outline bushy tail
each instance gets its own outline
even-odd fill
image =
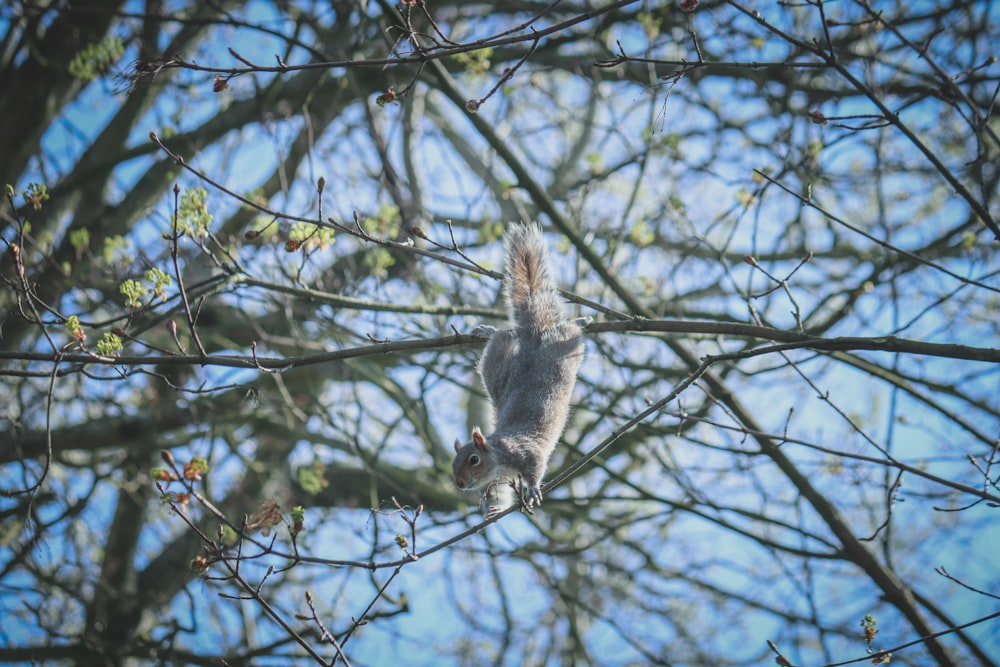
[[[509,226],[505,234],[505,286],[508,309],[517,328],[541,333],[556,327],[563,319],[561,298],[558,293],[557,286],[552,277],[547,248],[539,226],[535,223],[516,223]]]

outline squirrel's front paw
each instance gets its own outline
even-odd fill
[[[522,502],[522,507],[526,513],[533,514],[532,508],[541,504],[542,500],[542,493],[539,485],[522,489],[522,494],[521,498]]]

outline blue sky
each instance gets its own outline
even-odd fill
[[[661,221],[660,233],[687,241],[697,234],[713,249],[737,253],[785,248],[784,230],[796,220],[796,203],[771,187],[758,205],[741,212],[736,202],[742,190],[753,187],[753,168],[781,168],[781,155],[740,141],[734,129],[707,138],[698,132],[716,127],[716,115],[697,108],[692,90],[683,82],[667,100],[665,87],[623,87],[597,116],[607,136],[592,147],[606,166],[640,149],[657,114],[653,138],[679,133],[681,158],[659,160],[646,171],[628,170],[607,189],[581,193],[565,207],[604,231],[653,217],[672,195],[684,204],[674,221]],[[404,567],[388,593],[409,598],[409,613],[367,625],[352,642],[358,664],[383,664],[404,654],[412,664],[436,664],[439,649],[485,641],[486,634],[465,629],[476,612],[486,629],[496,630],[506,609],[518,624],[514,637],[532,648],[531,621],[548,613],[545,578],[516,556],[520,546],[545,544],[546,534],[516,514],[459,546]],[[801,351],[790,354],[843,414],[839,414],[788,367],[733,382],[764,427],[780,434],[793,405],[792,435],[848,451],[878,455],[847,419],[883,446],[891,446],[901,459],[956,478],[969,472],[960,452],[983,448],[946,418],[864,374]],[[850,626],[879,603],[877,590],[850,567],[817,572],[685,511],[656,512],[621,532],[650,546],[659,568],[682,567],[704,556],[705,569],[690,574],[726,590],[761,596],[802,615],[817,611],[832,625]],[[908,476],[894,509],[902,572],[936,595],[957,622],[993,611],[996,601],[957,589],[932,571],[938,566],[990,592],[998,585],[992,554],[1000,552],[994,509],[982,505],[961,513],[935,512],[936,489]],[[712,627],[713,615],[730,609],[691,597],[693,588],[664,576],[663,599],[642,599],[657,586],[643,578],[642,561],[620,554],[635,583],[649,587],[626,600],[608,600],[609,617],[626,628],[598,619],[585,636],[596,663],[625,665],[643,659],[622,637],[628,631],[641,641],[715,633],[734,658],[767,654],[763,638],[777,638],[796,664],[826,660],[811,634],[794,645],[779,618],[750,611],[725,628]],[[717,515],[749,529],[762,529],[733,510],[756,507],[762,486],[774,493],[774,515],[812,527],[820,524],[769,464],[739,451],[740,434],[689,425],[716,452],[678,437],[652,437],[638,453],[677,460],[711,501],[732,505]],[[914,320],[938,295],[959,288],[955,280],[925,270],[900,279],[895,289],[910,296],[886,304],[887,289],[860,297],[857,317],[836,328],[830,335],[899,335],[995,347],[987,326],[959,328],[933,311]],[[330,136],[276,204],[295,215],[313,209],[315,175],[329,176],[327,213],[348,220],[352,210],[375,211],[380,183],[372,146],[356,133],[340,147]],[[722,284],[728,294],[715,300],[692,298],[692,305],[747,319],[747,304],[738,291],[762,291],[769,282],[745,263],[675,273],[663,263],[674,258],[652,246],[634,257],[611,257],[616,273],[633,285],[648,277],[657,289],[650,301]],[[275,120],[250,127],[189,158],[200,169],[225,175],[225,184],[240,192],[252,190],[269,172],[300,123]],[[311,509],[302,546],[321,557],[363,559],[377,547],[379,560],[398,556],[392,540],[404,528],[397,517],[341,508],[324,517]],[[488,218],[499,207],[430,121],[425,121],[428,140],[417,157],[437,214]],[[274,588],[274,600],[286,615],[303,612],[302,588],[334,605],[339,630],[374,594],[373,580],[364,571],[302,566],[287,574],[288,585]],[[878,468],[857,467],[790,444],[785,446],[820,487],[868,511],[850,520],[865,535],[882,516]],[[67,169],[115,110],[108,102],[109,81],[96,81],[42,142],[59,169]],[[937,204],[927,226],[898,227],[893,242],[914,245],[957,223],[966,207],[949,195],[914,191],[904,178],[879,181],[883,196],[896,202],[888,222],[903,222]],[[657,377],[677,361],[659,342],[609,336],[587,342],[592,361],[582,377],[611,391],[619,370],[600,360],[599,342],[648,367],[627,380],[662,395],[673,385]],[[232,91],[216,96],[197,74],[183,108],[168,101],[141,123],[131,141],[142,146],[149,132],[185,131],[251,90],[249,78],[235,79]],[[205,632],[188,639],[193,648],[211,649],[245,618],[241,603],[218,599],[216,586],[194,581],[171,605],[180,622],[190,623],[192,604]],[[496,98],[480,112],[503,129],[509,121],[534,140],[541,175],[571,143],[542,108],[513,104],[508,119],[494,115],[511,101]],[[478,382],[471,376],[432,383],[424,402],[438,408],[430,418],[446,439],[466,431],[466,384]],[[48,540],[39,556],[56,566],[78,547],[66,538],[105,532],[116,493],[102,484],[79,524]],[[965,388],[995,409],[996,372],[940,359],[903,359],[899,370],[950,380],[957,367]],[[198,58],[223,65],[232,62],[221,43],[263,63],[281,46],[259,35],[225,30]],[[816,202],[877,229],[870,211],[874,185],[845,194],[816,185]],[[864,136],[837,143],[819,156],[820,169],[838,173],[871,166]],[[209,433],[196,441],[196,454],[215,452],[212,483],[223,489],[245,464]],[[827,295],[813,281],[835,268],[835,259],[820,259],[820,268],[805,267],[791,290],[806,312]],[[679,504],[686,498],[679,472],[650,466],[632,474]],[[697,89],[733,118],[768,113],[764,101],[726,107],[733,90],[722,80]],[[585,451],[655,396],[637,395],[616,404],[615,422],[573,436]],[[168,197],[136,227],[137,245],[155,251],[171,215]],[[585,593],[623,575],[603,570],[601,543],[578,561]],[[144,536],[136,560],[140,566],[179,525],[163,509]],[[402,161],[403,107],[390,105],[377,116],[395,160]],[[554,492],[549,501],[586,500],[606,479],[596,471]],[[400,322],[374,316],[358,318],[374,331],[430,330],[468,321]],[[475,521],[438,516],[420,531],[423,546],[455,534]],[[781,327],[793,328],[788,299],[782,292],[751,302]],[[85,472],[53,472],[52,488],[69,497],[85,494],[93,483]],[[123,198],[152,157],[120,165],[109,201]],[[418,396],[418,383],[434,359],[414,358],[390,375]],[[425,465],[428,458],[404,427],[389,443],[396,455]],[[0,606],[9,612],[35,598],[25,593],[17,574],[3,581]],[[789,150],[815,140],[834,141],[837,129],[797,123]],[[995,260],[955,256],[948,267],[977,279],[995,269]],[[814,212],[806,244],[820,255],[833,249],[834,238]],[[908,627],[890,612],[878,617],[886,645],[911,640]],[[585,423],[607,398],[578,391],[575,410]],[[589,92],[586,80],[570,80],[556,92],[570,106]],[[36,631],[22,617],[4,629],[13,644],[31,639]],[[479,304],[492,305],[497,284],[476,277],[448,276],[449,281],[480,281]],[[984,410],[963,416],[989,436],[997,434],[997,421]],[[473,131],[464,115],[439,101],[453,129],[464,135]],[[994,623],[973,629],[987,650],[1000,654]],[[412,287],[370,281],[372,298],[390,298]],[[557,256],[564,284],[581,272],[574,254]],[[218,221],[237,205],[215,191],[208,198]],[[115,397],[109,385],[83,381],[80,396]],[[932,130],[934,108],[908,110],[908,120]],[[551,93],[522,86],[510,99],[540,103]],[[954,314],[967,317],[989,299],[966,287],[969,304]],[[251,5],[248,18],[279,19],[268,2]],[[322,447],[300,442],[292,464],[304,464]],[[628,51],[640,52],[644,36],[628,29],[620,35]],[[834,642],[837,658],[860,655],[862,643]],[[500,245],[474,250],[475,257],[496,267]],[[208,382],[233,383],[246,374],[208,371]],[[256,629],[261,644],[282,632],[264,621]],[[676,430],[679,420],[665,415],[651,421],[666,432]],[[254,265],[258,269],[280,267],[287,258],[279,253]],[[569,559],[538,560],[564,577]],[[500,553],[495,573],[479,552],[488,548]],[[643,605],[670,607],[672,617],[644,613]],[[780,364],[771,357],[741,365],[744,370]],[[837,113],[866,112],[867,105],[834,105]],[[612,454],[608,466],[626,471],[629,461]],[[640,196],[629,210],[629,188],[637,178]],[[3,487],[15,484],[18,471],[4,468]],[[337,131],[364,118],[351,109]],[[330,404],[351,394],[336,388],[323,400]],[[375,402],[382,395],[365,385],[358,393]],[[471,80],[467,90],[487,90],[492,82]],[[794,261],[766,267],[782,276]],[[252,458],[256,442],[248,441],[239,452]],[[685,398],[689,406],[704,399],[693,389]],[[456,364],[476,356],[468,350],[456,354]],[[725,474],[734,461],[745,467],[736,475]],[[716,157],[709,170],[688,168]],[[199,185],[191,175],[182,176],[182,187]],[[754,130],[765,136],[770,123],[765,119]],[[706,352],[718,351],[709,339],[700,343]],[[88,563],[101,557],[97,549],[83,557]],[[608,577],[587,587],[586,576]],[[775,540],[795,534],[775,529]],[[581,289],[594,279],[583,271]],[[495,160],[476,137],[486,160]],[[446,271],[425,266],[430,277]],[[613,301],[605,291],[590,296]],[[508,177],[501,164],[493,176]],[[876,247],[856,239],[864,251]],[[727,425],[724,412],[712,416]]]

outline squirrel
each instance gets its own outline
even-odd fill
[[[542,499],[541,482],[552,454],[568,420],[571,395],[584,354],[583,329],[590,318],[566,321],[540,226],[534,223],[514,223],[505,232],[504,293],[512,327],[503,331],[482,325],[474,331],[490,338],[477,365],[496,417],[495,431],[487,436],[477,427],[473,428],[470,442],[463,445],[456,439],[453,469],[455,483],[461,490],[479,490],[489,519],[514,503],[513,488],[518,490],[522,507],[529,513]]]

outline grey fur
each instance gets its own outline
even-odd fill
[[[519,488],[523,506],[528,511],[542,500],[540,485],[552,454],[568,420],[570,402],[578,370],[584,355],[581,320],[566,321],[540,227],[534,223],[515,223],[505,233],[505,267],[504,290],[512,328],[493,331],[480,359],[478,368],[496,415],[496,429],[487,437],[476,428],[469,443],[462,445],[456,440],[453,470],[457,487],[466,490],[479,490],[491,516],[513,503],[512,484]],[[489,328],[483,327],[476,331],[483,334]]]

